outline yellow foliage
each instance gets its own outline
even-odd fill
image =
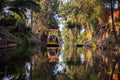
[[[94,42],[92,45],[92,49],[95,51],[97,46],[96,45]]]
[[[14,15],[15,19],[20,19],[21,18],[18,14],[14,12]]]
[[[53,34],[58,35],[58,29],[49,29],[48,35],[49,33],[49,35]]]
[[[90,50],[89,49],[86,55],[87,58],[90,59],[91,59],[92,55]]]
[[[93,34],[89,31],[87,34],[87,38],[91,39],[92,35]]]

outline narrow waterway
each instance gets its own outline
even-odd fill
[[[10,49],[4,50],[0,50],[0,80],[113,80],[120,80],[120,62],[118,54],[116,52],[112,52],[102,51],[99,49],[96,50],[90,47],[77,47],[73,44],[63,44],[62,47],[54,47],[38,46],[33,48],[23,47]]]

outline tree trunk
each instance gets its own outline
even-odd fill
[[[118,0],[118,4],[119,14],[119,22],[120,20],[120,0]],[[118,49],[119,47],[120,47],[120,41],[118,44]],[[118,53],[120,53],[120,49],[119,48],[118,50]]]
[[[31,10],[30,14],[31,12],[31,28],[33,28],[33,11]]]
[[[113,0],[110,0],[111,6],[111,12],[112,24],[112,28],[114,36],[116,43],[117,45],[118,41],[116,30],[114,23],[114,17],[113,12],[114,14],[113,4]]]

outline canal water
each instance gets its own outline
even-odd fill
[[[94,49],[90,47],[77,47],[73,44],[63,44],[62,47],[53,47],[39,46],[30,48],[26,47],[23,47],[8,49],[3,50],[5,49],[0,50],[0,80],[120,80],[120,62],[119,58],[120,58],[116,52],[106,51],[102,51],[99,49]]]

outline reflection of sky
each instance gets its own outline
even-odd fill
[[[55,75],[59,73],[64,73],[65,67],[65,65],[61,63],[58,63],[55,67],[54,72],[53,70],[54,74]]]
[[[9,9],[9,7],[5,7],[4,10],[4,12],[11,12],[7,9]]]
[[[63,62],[63,54],[60,54],[59,57],[59,62]]]
[[[84,63],[85,61],[85,55],[84,54],[80,54],[81,62]]]
[[[64,49],[64,45],[62,45],[61,53],[59,54],[58,59],[58,63],[55,67],[54,72],[53,70],[54,75],[58,74],[59,73],[64,73],[65,71],[66,65],[62,62],[64,61],[63,58],[64,54],[63,56],[62,50]]]
[[[14,77],[10,75],[8,76],[3,77],[3,79],[1,80],[12,80],[13,78]]]
[[[81,33],[82,33],[86,30],[85,29],[83,25],[82,28],[80,32]]]
[[[29,64],[31,63],[26,63],[25,66],[27,70],[30,70],[31,65]]]
[[[65,26],[63,24],[59,24],[60,28],[59,28],[61,32],[63,30],[61,29]]]
[[[64,50],[64,44],[62,44],[62,48],[60,53],[59,56],[58,60],[59,62],[63,62],[63,58],[64,54],[63,56],[62,50]]]
[[[30,63],[26,63],[25,65],[26,73],[26,80],[29,80],[30,75],[30,71],[29,73],[31,66],[31,64]]]
[[[62,0],[63,3],[70,2],[72,0]]]

